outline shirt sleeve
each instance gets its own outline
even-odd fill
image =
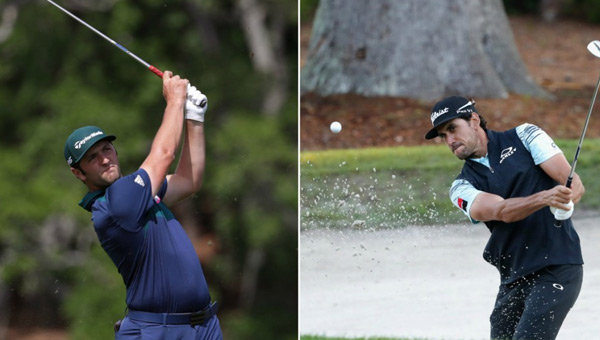
[[[538,165],[544,162],[557,154],[562,153],[561,149],[556,145],[551,137],[544,131],[535,125],[526,123],[517,127],[516,131],[528,152],[531,154],[535,164]]]
[[[464,179],[456,179],[452,184],[450,191],[450,198],[454,206],[460,209],[470,220],[474,224],[479,223],[480,221],[473,219],[470,214],[470,211],[472,203],[478,194],[482,192],[474,187],[470,182]]]
[[[166,178],[165,178],[157,195],[161,201],[163,199],[167,191],[168,186],[168,182]]]
[[[152,189],[150,179],[147,173],[143,168],[127,176],[122,177],[106,189],[106,196],[107,206],[111,217],[118,221],[120,226],[129,231],[139,231],[143,226],[141,223],[145,217],[147,212],[155,203],[152,196]]]

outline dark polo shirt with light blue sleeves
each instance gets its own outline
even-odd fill
[[[167,190],[166,179],[156,197],[152,197],[150,178],[144,169],[139,170],[118,180],[104,190],[88,193],[79,204],[92,213],[92,220],[101,245],[119,270],[127,289],[126,300],[128,308],[135,310],[160,313],[192,312],[201,310],[209,304],[210,298],[206,281],[199,260],[192,244],[181,225],[174,217],[170,210],[161,201]]]
[[[561,151],[547,134],[535,125],[524,124],[513,129],[502,132],[488,130],[488,156],[477,159],[467,159],[459,175],[452,185],[450,192],[452,203],[466,214],[473,223],[479,223],[470,216],[470,205],[479,193],[484,192],[498,195],[505,199],[517,197],[526,197],[541,191],[550,189],[558,184],[543,171],[539,165]],[[499,270],[502,284],[509,284],[548,265],[583,264],[579,238],[570,219],[563,221],[561,229],[554,226],[554,217],[549,208],[544,207],[519,222],[507,223],[496,221],[484,222],[491,233],[483,254],[483,258]]]

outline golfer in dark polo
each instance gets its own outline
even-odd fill
[[[463,169],[451,186],[450,195],[453,204],[467,215],[473,223],[484,222],[491,234],[483,254],[484,259],[497,268],[500,274],[500,284],[495,306],[490,318],[492,339],[529,339],[550,340],[555,339],[564,320],[579,295],[583,279],[582,257],[579,238],[570,219],[574,203],[578,203],[585,191],[579,176],[575,175],[571,189],[564,186],[570,171],[570,165],[561,151],[547,134],[535,125],[523,124],[507,131],[499,132],[487,129],[486,121],[476,110],[474,101],[454,95],[439,102],[432,108],[431,121],[433,127],[426,135],[426,139],[440,137],[456,157],[464,161]],[[563,220],[560,229],[554,226],[555,219]]]
[[[99,127],[88,126],[77,129],[67,138],[64,154],[73,174],[85,184],[89,191],[79,204],[91,213],[95,231],[103,248],[115,264],[126,286],[126,302],[129,314],[115,327],[115,338],[121,340],[222,339],[220,327],[199,260],[190,240],[168,207],[196,192],[201,185],[205,162],[203,121],[206,108],[206,97],[194,87],[189,88],[188,81],[167,71],[163,78],[163,94],[166,101],[166,107],[161,125],[154,138],[150,152],[138,170],[127,176],[122,176],[116,149],[112,143],[116,137],[105,133]],[[167,170],[175,158],[185,125],[185,135],[180,159],[175,174],[167,175]]]

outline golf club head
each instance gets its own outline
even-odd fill
[[[587,47],[588,51],[595,56],[595,57],[600,58],[600,41],[596,40],[592,41],[587,45]]]

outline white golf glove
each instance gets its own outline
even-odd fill
[[[550,209],[554,216],[556,220],[557,220],[561,221],[570,218],[573,213],[574,209],[574,205],[572,201],[571,201],[567,204],[570,208],[571,209],[567,210],[558,209],[554,207],[550,207]]]
[[[188,84],[186,104],[185,107],[185,119],[194,120],[200,122],[204,122],[204,116],[206,111],[208,107],[207,101],[207,97],[202,93],[194,86]]]

